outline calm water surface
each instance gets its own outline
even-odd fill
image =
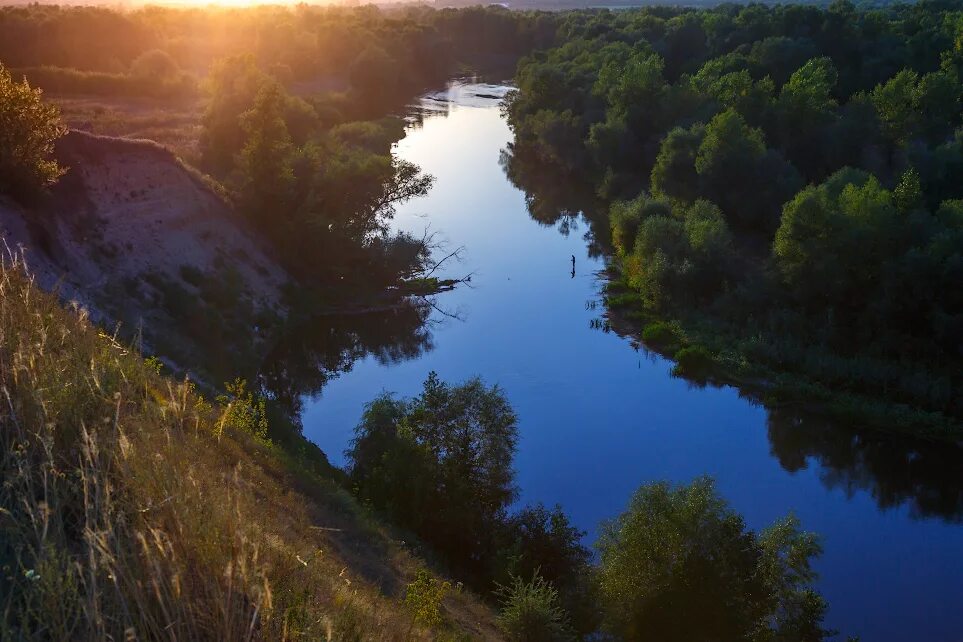
[[[829,626],[867,642],[897,640],[959,641],[963,639],[963,458],[960,447],[919,443],[779,416],[743,398],[732,388],[699,388],[670,375],[671,363],[648,354],[628,339],[598,329],[602,259],[590,256],[589,227],[583,218],[548,227],[531,219],[525,194],[509,183],[499,157],[512,138],[495,99],[505,88],[457,84],[422,101],[425,115],[412,125],[395,152],[438,177],[431,194],[401,207],[394,227],[418,233],[429,227],[465,250],[463,262],[448,267],[450,277],[473,273],[472,285],[438,297],[434,302],[459,320],[434,310],[417,341],[401,350],[382,349],[361,358],[304,403],[304,433],[340,464],[364,404],[383,391],[412,396],[432,369],[451,382],[477,375],[503,388],[518,414],[521,436],[515,463],[522,502],[559,503],[592,542],[599,521],[617,515],[638,485],[661,478],[683,483],[705,473],[715,476],[720,491],[754,528],[762,528],[792,510],[807,529],[822,533],[825,552],[818,562],[819,588],[830,602]],[[570,256],[577,257],[574,278]]]

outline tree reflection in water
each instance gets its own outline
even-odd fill
[[[842,490],[849,496],[862,491],[873,497],[880,510],[906,505],[912,517],[919,519],[935,518],[954,523],[963,521],[963,445],[951,442],[938,442],[880,431],[841,426],[821,417],[801,415],[784,409],[770,408],[767,414],[768,437],[772,454],[787,472],[794,473],[813,465],[819,466],[818,476],[825,488]],[[544,163],[539,163],[523,149],[510,145],[502,154],[500,162],[511,183],[526,192],[526,203],[531,218],[544,225],[556,226],[566,234],[581,213],[590,226],[586,238],[593,256],[605,255],[608,247],[608,226],[604,211],[588,189],[580,188],[577,177],[562,177],[547,174]],[[607,331],[612,329],[629,339],[633,346],[644,350],[631,324],[619,323],[610,312],[592,326]],[[706,382],[690,381],[696,387],[706,386]]]
[[[803,470],[813,463],[819,465],[819,478],[827,488],[843,490],[849,497],[862,490],[872,496],[881,509],[893,508],[906,504],[913,518],[937,518],[956,523],[963,521],[963,449],[956,443],[936,442],[878,431],[844,428],[818,417],[806,417],[779,409],[769,409],[767,425],[771,451],[785,470],[792,472]]]
[[[327,315],[310,319],[283,333],[262,367],[259,382],[262,388],[293,419],[300,415],[304,396],[318,393],[328,381],[342,373],[349,371],[356,361],[372,354],[380,363],[387,364],[413,359],[432,349],[430,316],[433,309],[431,302],[422,298],[407,298],[388,308],[351,314]]]

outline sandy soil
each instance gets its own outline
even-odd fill
[[[222,197],[197,172],[184,165],[171,152],[153,142],[98,136],[73,130],[58,143],[57,158],[70,169],[53,190],[47,202],[28,210],[9,201],[0,200],[0,230],[9,248],[23,247],[32,270],[42,286],[48,289],[60,282],[64,297],[78,299],[93,310],[104,312],[111,306],[102,296],[120,282],[142,281],[147,274],[157,274],[179,283],[186,268],[209,274],[228,265],[239,273],[255,306],[280,312],[281,289],[288,277]]]

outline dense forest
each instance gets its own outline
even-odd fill
[[[399,204],[427,193],[435,179],[390,152],[405,130],[397,114],[413,96],[460,73],[516,74],[516,89],[503,106],[517,138],[503,158],[511,180],[530,189],[528,205],[539,221],[584,210],[618,274],[607,299],[644,323],[643,340],[676,356],[676,372],[697,379],[722,373],[834,400],[844,411],[891,412],[893,423],[942,428],[963,414],[963,297],[954,288],[963,276],[963,140],[960,101],[963,54],[963,5],[933,2],[866,10],[838,0],[828,7],[727,5],[701,10],[660,7],[626,11],[514,12],[495,7],[456,10],[293,7],[116,10],[35,5],[0,9],[0,195],[36,212],[72,170],[53,158],[69,123],[126,135],[145,130],[136,113],[146,103],[183,116],[170,145],[257,235],[290,278],[286,319],[245,311],[229,266],[217,277],[182,269],[182,284],[154,276],[162,305],[221,360],[200,385],[167,375],[161,360],[91,322],[86,310],[39,291],[19,256],[5,257],[0,272],[0,459],[5,481],[0,491],[0,639],[409,639],[813,641],[839,637],[822,624],[829,605],[816,589],[820,539],[791,514],[758,531],[721,497],[712,478],[643,484],[600,530],[592,549],[561,507],[521,503],[514,462],[522,427],[505,390],[476,378],[450,384],[432,372],[414,397],[383,393],[363,407],[342,471],[300,433],[301,400],[366,353],[399,360],[429,349],[429,303],[418,295],[439,290],[434,238],[392,233],[389,223]],[[873,474],[840,463],[865,448],[865,466],[882,465],[874,433],[845,434],[773,417],[773,453],[787,469],[800,470],[809,454],[835,460],[837,484],[873,485]],[[958,485],[925,465],[953,455],[916,450],[896,481],[877,489],[882,505],[913,497],[922,515],[954,513]],[[267,354],[254,359],[244,346],[262,326],[278,330]],[[365,311],[348,321],[323,315],[348,301]],[[76,112],[76,97],[97,102],[91,112]]]
[[[837,411],[909,425],[943,426],[963,414],[963,303],[957,286],[963,273],[963,192],[958,178],[963,161],[960,133],[963,14],[956,2],[931,2],[866,9],[838,0],[824,8],[799,5],[725,5],[700,11],[669,8],[569,13],[559,26],[559,45],[523,59],[516,73],[517,89],[506,108],[517,137],[508,164],[514,179],[526,187],[546,183],[545,172],[579,185],[590,197],[568,197],[566,208],[597,211],[603,238],[610,238],[624,290],[613,287],[611,299],[650,324],[645,330],[652,345],[682,350],[680,368],[696,371],[719,365],[733,377],[770,379],[780,390],[829,399]]]

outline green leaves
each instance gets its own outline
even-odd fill
[[[509,586],[499,586],[497,594],[503,606],[499,617],[499,624],[510,640],[520,642],[560,642],[574,639],[565,610],[560,607],[559,595],[555,588],[536,572],[528,582],[519,577],[513,577]]]
[[[516,492],[511,464],[517,440],[516,416],[498,386],[488,388],[477,378],[458,385],[448,385],[431,372],[419,397],[403,402],[385,395],[369,405],[358,427],[349,453],[351,478],[361,496],[431,543],[455,565],[469,565],[494,553],[490,548]]]
[[[407,585],[404,602],[411,612],[416,623],[431,628],[440,626],[444,621],[441,607],[444,597],[452,588],[449,582],[436,579],[426,570],[422,569],[417,572],[416,579]]]
[[[18,198],[28,197],[53,184],[67,170],[58,165],[51,157],[54,151],[54,143],[67,132],[67,128],[61,123],[59,108],[43,102],[41,90],[30,87],[26,80],[19,83],[14,82],[8,70],[0,62],[0,193],[6,193]]]
[[[671,640],[719,639],[770,640],[774,639],[819,640],[826,634],[819,625],[826,605],[809,586],[815,577],[809,561],[821,552],[815,536],[801,531],[795,518],[785,519],[759,535],[746,529],[743,519],[716,493],[713,481],[705,476],[680,487],[661,482],[645,485],[635,493],[625,513],[603,526],[597,546],[600,556],[599,585],[604,608],[604,627],[617,638]],[[805,631],[807,636],[793,638],[792,631]]]

